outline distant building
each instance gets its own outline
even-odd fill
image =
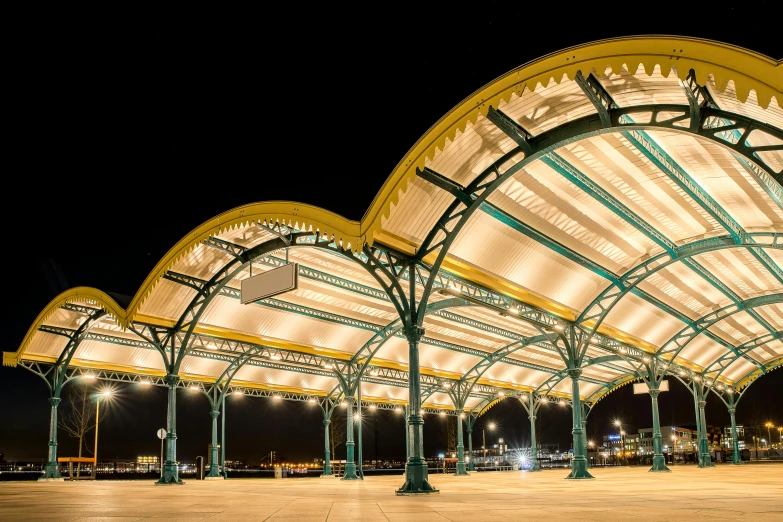
[[[661,426],[662,446],[665,453],[673,453],[669,450],[673,449],[675,454],[692,453],[696,451],[697,443],[697,431],[686,428],[675,426]],[[641,428],[639,431],[639,455],[650,455],[654,454],[653,443],[653,427]]]

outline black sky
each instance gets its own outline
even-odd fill
[[[50,299],[67,288],[83,285],[132,296],[154,265],[184,234],[221,211],[255,201],[283,199],[316,204],[358,221],[382,184],[415,141],[448,110],[486,83],[525,62],[569,46],[609,37],[637,34],[681,34],[724,41],[779,58],[783,57],[779,38],[781,10],[777,2],[755,2],[752,9],[709,10],[704,6],[660,6],[658,14],[632,13],[618,18],[609,10],[582,3],[550,10],[525,4],[483,2],[463,10],[447,4],[376,4],[367,12],[336,5],[269,10],[220,23],[206,16],[197,23],[178,17],[132,22],[114,16],[98,23],[56,24],[21,23],[13,32],[5,72],[8,117],[1,211],[7,237],[3,248],[6,276],[2,320],[5,351],[15,351],[31,322]],[[320,414],[309,406],[232,397],[227,418],[229,458],[255,459],[272,448],[295,459],[317,456],[321,449]],[[48,423],[47,391],[42,381],[21,369],[1,368],[0,379],[0,453],[17,458],[45,457]],[[102,454],[121,457],[158,452],[154,431],[165,423],[164,391],[127,389],[123,391],[102,428]],[[179,449],[183,461],[205,453],[210,430],[206,399],[183,394],[179,402]],[[597,438],[617,415],[638,428],[649,424],[649,398],[632,395],[627,386],[601,402],[591,416],[587,433]],[[739,418],[755,404],[757,415],[783,422],[783,371],[757,381],[743,400]],[[521,407],[506,401],[488,413],[507,440],[524,442],[528,435]],[[391,414],[378,414],[379,450],[384,457],[403,454],[403,423]],[[693,423],[693,404],[678,386],[660,402],[663,422]],[[570,418],[563,413],[544,413],[546,441],[568,447]],[[442,451],[437,428],[438,418],[427,422],[426,454]],[[725,408],[708,402],[708,418],[726,422]],[[373,420],[368,423],[365,456],[373,456]],[[70,453],[73,444],[63,436],[61,454]]]

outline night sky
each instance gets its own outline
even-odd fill
[[[603,38],[639,34],[682,34],[724,41],[779,58],[783,57],[777,2],[755,2],[752,9],[731,10],[718,15],[702,6],[664,7],[623,20],[593,3],[547,11],[524,4],[481,2],[478,9],[446,13],[432,8],[373,5],[373,12],[357,13],[333,4],[322,4],[302,18],[281,10],[248,18],[241,27],[174,20],[61,29],[34,25],[15,32],[4,82],[14,113],[8,118],[2,216],[6,229],[2,351],[15,351],[36,315],[55,296],[69,287],[88,286],[132,296],[158,260],[191,229],[225,210],[251,202],[281,199],[311,203],[359,221],[396,163],[441,116],[487,82],[528,61],[563,48]],[[272,449],[282,458],[309,460],[322,454],[321,413],[317,406],[229,396],[227,419],[227,458],[254,461]],[[42,380],[22,369],[0,367],[0,452],[13,459],[45,459],[48,430],[48,392]],[[118,395],[101,427],[101,458],[127,458],[160,452],[155,430],[165,426],[165,389],[117,386]],[[589,415],[588,436],[597,440],[611,429],[611,420],[620,416],[630,431],[650,425],[650,400],[625,387],[610,395]],[[206,398],[184,391],[178,397],[178,457],[185,462],[206,454],[211,427]],[[756,381],[741,402],[737,419],[783,422],[783,370]],[[403,419],[391,412],[375,412],[365,420],[365,458],[404,456]],[[502,435],[512,446],[528,441],[528,422],[520,404],[504,400],[479,421],[498,423],[487,443]],[[660,396],[661,424],[693,425],[693,401],[681,385],[672,383],[673,390]],[[549,406],[539,414],[544,442],[570,448],[570,410]],[[425,453],[432,456],[446,449],[439,418],[426,418]],[[714,397],[707,405],[707,422],[729,423],[725,408]],[[61,433],[59,455],[76,454],[76,443]],[[481,432],[475,432],[474,443],[481,445]]]

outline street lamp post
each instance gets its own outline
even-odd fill
[[[99,408],[101,397],[107,397],[111,395],[111,391],[105,390],[102,394],[97,396],[96,403],[95,430],[94,453],[94,462],[92,472],[92,478],[95,479],[97,478],[97,469],[98,461],[97,457],[98,453],[98,433],[100,417],[99,416]]]
[[[672,465],[676,464],[675,463],[676,455],[676,445],[677,439],[676,435],[672,435],[671,437],[672,443]]]
[[[764,425],[767,427],[768,431],[768,436],[767,440],[768,448],[770,444],[771,446],[771,440],[772,442],[771,436],[770,429],[775,426],[771,423],[773,422],[768,422]]]
[[[622,426],[621,421],[618,419],[614,421],[614,425],[618,428],[621,439],[621,453],[620,451],[621,458],[624,458],[624,431],[622,430]]]
[[[486,452],[487,452],[485,436],[485,428],[482,428],[482,432],[483,454],[483,464],[486,470]],[[494,430],[496,424],[492,423],[488,423],[488,427],[490,430]]]

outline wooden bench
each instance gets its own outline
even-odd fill
[[[95,458],[75,457],[58,457],[58,463],[69,462],[69,480],[75,480],[73,472],[73,462],[77,463],[77,473],[79,464],[84,463],[89,463],[95,466]],[[79,476],[75,478],[89,480],[93,479],[92,473],[83,476]]]

